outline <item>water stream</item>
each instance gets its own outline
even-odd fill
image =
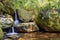
[[[7,35],[10,35],[17,34],[14,29],[14,26],[18,24],[19,22],[17,14],[17,11],[15,11],[14,17],[15,15],[15,20],[13,25],[12,28],[12,32],[11,33],[7,33]]]
[[[17,25],[19,22],[16,10],[15,13],[15,19],[12,29],[12,33],[15,33],[14,29],[14,25]]]

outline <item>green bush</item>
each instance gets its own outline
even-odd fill
[[[0,29],[0,39],[3,38],[3,32],[1,28]]]

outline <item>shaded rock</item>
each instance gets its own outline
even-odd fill
[[[3,31],[7,33],[11,32],[11,28],[9,27],[5,27],[7,28],[2,28]],[[7,30],[8,30],[8,31],[7,32]]]
[[[1,28],[0,29],[0,39],[3,38],[3,32]]]
[[[39,29],[37,25],[33,22],[28,22],[30,23],[21,23],[16,26],[16,31],[21,32],[32,32],[40,30]]]
[[[11,16],[7,14],[6,14],[1,17],[0,18],[0,27],[1,25],[3,29],[4,28],[11,27],[13,24],[13,20]]]
[[[45,9],[41,11],[39,12],[41,13],[37,13],[39,14],[35,17],[35,21],[39,26],[41,28],[45,30],[43,31],[54,32],[60,32],[60,15],[58,11],[55,10],[57,9],[50,8],[52,9],[47,9],[49,10]]]
[[[10,5],[12,3],[8,3],[11,1],[9,0],[2,0],[2,2],[1,2],[3,6],[2,6],[1,10],[2,8],[2,12],[6,12],[4,13],[12,15],[14,14],[14,12]]]
[[[33,20],[33,11],[28,11],[24,9],[19,9],[18,12],[19,19],[23,21],[24,22],[34,21]]]

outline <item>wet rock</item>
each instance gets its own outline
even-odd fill
[[[2,28],[7,28],[12,26],[13,22],[13,20],[11,16],[7,14],[6,14],[1,17],[0,18],[0,26],[2,26]]]
[[[40,30],[39,29],[37,25],[33,22],[28,22],[30,23],[21,23],[16,26],[16,31],[21,32],[32,32]]]
[[[33,20],[33,11],[28,11],[23,9],[19,9],[18,12],[19,19],[24,22],[34,21]]]
[[[0,29],[0,39],[3,38],[3,32],[1,28]]]

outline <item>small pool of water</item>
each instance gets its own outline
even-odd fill
[[[17,39],[15,40],[60,40],[60,33],[54,33],[42,32],[33,32],[31,33],[20,33],[20,37]]]

